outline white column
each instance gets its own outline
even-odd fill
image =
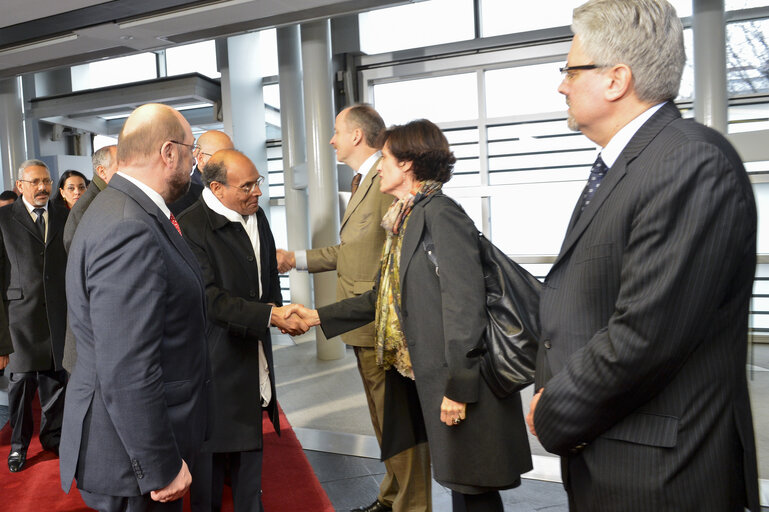
[[[310,228],[311,246],[315,248],[338,244],[339,219],[338,202],[338,184],[335,157],[329,142],[331,138],[334,119],[332,80],[330,21],[326,19],[301,25],[302,60],[305,107],[305,129],[307,146]],[[331,272],[314,274],[314,294],[316,307],[336,301],[336,274]],[[345,351],[343,343],[338,339],[327,340],[319,329],[317,335],[317,354],[319,359],[326,360],[344,358]]]
[[[307,181],[302,82],[302,71],[300,45],[300,30],[298,25],[277,28],[277,44],[279,69],[282,153],[283,159],[287,237],[288,249],[295,250],[303,250],[309,248],[309,235]],[[289,273],[291,302],[309,305],[313,304],[311,281],[308,273],[294,270]]]
[[[9,190],[14,188],[17,168],[26,158],[25,132],[24,128],[23,109],[20,80],[19,78],[11,78],[0,81],[0,173],[2,177],[2,190]]]
[[[693,22],[694,84],[694,111],[696,120],[725,134],[728,127],[728,97],[726,79],[726,57],[724,0],[693,0]]]

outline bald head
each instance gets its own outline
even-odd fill
[[[203,172],[203,178],[205,183],[224,206],[243,215],[250,215],[258,211],[258,202],[261,192],[259,185],[261,177],[255,166],[247,156],[237,150],[227,149],[216,152],[210,159]]]
[[[199,136],[196,143],[201,148],[196,155],[196,159],[198,168],[201,172],[208,162],[212,155],[218,151],[228,149],[230,150],[234,148],[232,140],[226,133],[215,130],[210,130]]]
[[[169,106],[160,104],[147,104],[138,108],[129,116],[120,132],[118,140],[117,158],[120,171],[141,181],[159,193],[167,204],[175,201],[188,191],[190,179],[189,172],[193,164],[194,138],[189,124],[179,112]]]

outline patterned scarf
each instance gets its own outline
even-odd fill
[[[375,321],[377,337],[376,341],[377,363],[386,370],[395,367],[402,376],[414,379],[413,371],[401,321],[400,262],[401,247],[409,216],[415,204],[441,189],[442,183],[425,180],[415,194],[409,194],[394,202],[384,217],[381,225],[388,232],[381,259],[380,278]]]

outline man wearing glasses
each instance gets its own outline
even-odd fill
[[[196,259],[183,239],[177,221],[166,206],[187,192],[193,160],[194,139],[188,122],[172,107],[150,103],[135,110],[127,119],[119,135],[117,154],[119,170],[105,190],[99,193],[83,216],[70,247],[66,281],[70,324],[77,344],[77,362],[69,381],[60,448],[60,471],[62,487],[68,493],[74,477],[85,504],[99,511],[182,510],[181,498],[191,485],[190,471],[206,433],[210,371],[205,343],[206,313],[202,276]]]
[[[169,209],[177,216],[194,203],[200,196],[203,190],[202,171],[213,154],[222,149],[233,149],[234,147],[232,140],[226,133],[215,130],[210,130],[200,135],[197,140],[193,151],[193,155],[195,159],[195,164],[190,175],[190,189],[182,198],[169,205]]]
[[[527,422],[546,450],[561,456],[563,481],[568,492],[571,511],[760,511],[754,435],[746,375],[748,314],[756,262],[756,207],[750,182],[736,151],[719,132],[682,118],[675,104],[685,60],[682,25],[673,7],[665,0],[592,0],[574,10],[573,39],[559,92],[566,96],[569,127],[578,130],[602,148],[572,215],[561,250],[545,281],[540,300],[542,336],[537,362],[536,388]]]
[[[16,184],[23,198],[7,207],[0,208],[0,276],[4,306],[0,311],[0,368],[7,366],[9,381],[9,408],[12,433],[8,467],[11,472],[18,472],[24,468],[33,431],[32,401],[37,390],[42,408],[39,438],[43,449],[58,453],[64,403],[66,372],[62,367],[66,314],[65,281],[66,254],[63,247],[62,234],[68,214],[67,210],[49,201],[52,183],[49,171],[45,163],[39,160],[27,160],[21,164]]]
[[[216,152],[204,168],[203,175],[205,186],[200,199],[179,216],[179,220],[185,239],[199,260],[206,289],[209,324],[207,335],[213,378],[213,427],[199,457],[199,464],[193,473],[192,512],[220,510],[226,466],[230,468],[235,512],[261,511],[262,427],[262,411],[266,411],[275,428],[279,432],[278,411],[275,396],[274,372],[269,327],[273,324],[292,334],[304,333],[308,328],[296,317],[284,320],[274,241],[266,216],[259,207],[260,189],[263,179],[252,162],[242,153],[229,149]]]

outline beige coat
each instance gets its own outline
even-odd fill
[[[379,192],[380,178],[377,173],[378,159],[362,180],[356,193],[350,200],[341,223],[340,236],[340,244],[324,248],[307,250],[308,271],[314,273],[337,269],[337,300],[359,295],[373,288],[378,269],[386,233],[380,224],[382,218],[394,200],[393,196]],[[342,339],[347,345],[374,347],[374,328],[372,323],[342,335]]]

